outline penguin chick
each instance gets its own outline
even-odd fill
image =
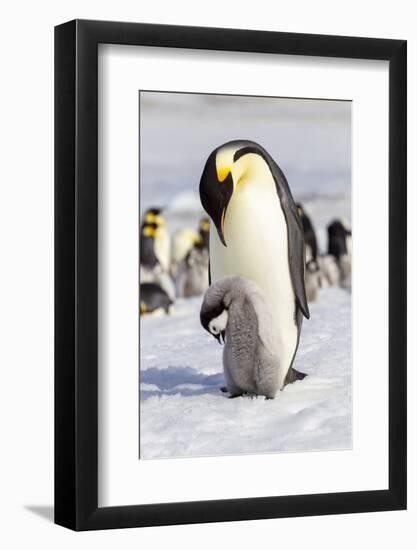
[[[190,297],[200,295],[204,293],[208,286],[208,271],[209,257],[208,250],[204,248],[195,247],[190,250],[185,258],[180,262],[177,273],[176,282],[177,295],[181,297]]]
[[[313,302],[317,300],[318,293],[320,286],[320,269],[318,263],[313,258],[306,263],[305,281],[306,289],[306,293],[308,302]]]
[[[347,254],[340,257],[339,261],[340,275],[340,286],[346,290],[351,291],[351,255]]]
[[[274,398],[278,390],[282,389],[284,377],[281,370],[275,335],[273,329],[273,316],[262,292],[254,282],[244,277],[232,275],[219,279],[206,291],[200,314],[201,325],[220,342],[222,338],[225,342],[223,353],[223,365],[226,387],[231,397],[236,397],[246,393],[262,395],[269,399]]]
[[[338,263],[335,257],[329,254],[329,255],[318,256],[318,262],[320,270],[322,280],[321,285],[322,287],[331,286],[335,286],[340,284],[340,271]]]
[[[139,296],[140,300],[140,312],[141,316],[153,314],[154,315],[171,313],[173,303],[166,292],[158,285],[154,283],[141,283],[140,286]]]

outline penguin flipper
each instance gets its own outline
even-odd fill
[[[284,211],[287,223],[288,231],[288,238],[289,260],[290,272],[292,284],[298,306],[305,317],[309,319],[310,315],[308,305],[306,294],[304,273],[305,269],[305,247],[303,231],[296,217],[298,214],[292,211],[291,207],[286,207]]]
[[[266,158],[275,181],[277,193],[279,197],[287,225],[288,237],[288,252],[291,280],[297,303],[304,316],[309,319],[310,315],[306,296],[304,275],[305,269],[305,248],[304,233],[301,221],[285,175],[273,159],[268,154]]]
[[[294,382],[298,380],[302,380],[308,375],[299,371],[298,371],[292,367],[291,366],[287,373],[285,380],[284,385],[285,386]]]

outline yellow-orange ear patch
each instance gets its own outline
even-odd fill
[[[145,236],[147,236],[154,237],[156,232],[155,228],[147,225],[143,227],[142,232]]]
[[[217,177],[219,182],[223,182],[226,179],[230,172],[230,167],[226,166],[218,166],[216,167],[217,173]]]

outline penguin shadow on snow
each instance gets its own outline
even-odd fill
[[[141,387],[140,391],[141,399],[145,400],[153,396],[172,395],[178,394],[185,397],[195,396],[207,394],[215,394],[221,396],[220,388],[224,383],[224,378],[223,373],[209,374],[205,374],[201,373],[189,366],[183,367],[170,366],[163,369],[153,367],[140,372],[140,383]]]

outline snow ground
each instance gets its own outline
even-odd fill
[[[230,399],[218,389],[223,385],[222,358],[222,347],[200,326],[199,313],[202,297],[177,300],[174,315],[157,318],[147,317],[141,319],[140,422],[140,457],[144,459],[254,453],[345,449],[351,446],[351,295],[343,289],[333,288],[322,289],[317,302],[310,305],[311,319],[304,321],[300,345],[294,367],[308,374],[307,378],[288,386],[273,400],[245,397]]]

